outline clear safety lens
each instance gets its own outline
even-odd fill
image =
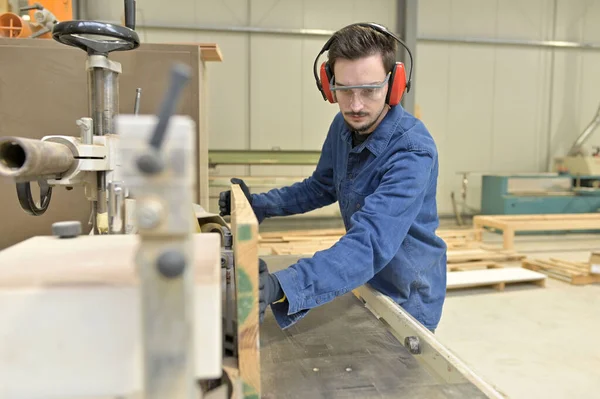
[[[386,84],[389,80],[390,74],[388,74],[383,82],[378,84],[352,86],[336,85],[333,81],[329,88],[337,98],[337,101],[348,101],[352,100],[353,96],[357,95],[361,101],[372,101],[379,100],[383,95],[385,91],[383,89]]]

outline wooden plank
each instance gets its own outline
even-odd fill
[[[524,258],[525,256],[512,251],[489,251],[478,249],[471,249],[467,250],[447,251],[447,263],[457,263],[473,261],[500,261],[519,260]]]
[[[566,231],[589,230],[596,230],[600,229],[600,213],[588,213],[586,214],[556,214],[534,215],[478,215],[473,218],[473,224],[474,228],[483,228],[488,227],[501,230],[503,234],[503,247],[506,249],[513,249],[515,234],[518,231]]]
[[[492,215],[482,216],[478,215],[474,217],[484,220],[516,221],[535,221],[570,220],[582,220],[595,219],[600,220],[600,213],[578,213],[576,214],[551,214],[529,215]]]
[[[232,185],[232,209],[231,213],[232,223],[232,231],[234,238],[234,248],[237,303],[238,345],[238,358],[239,374],[242,381],[244,398],[261,398],[260,361],[259,311],[258,302],[259,295],[258,248],[258,222],[254,213],[239,185]]]
[[[447,289],[453,289],[484,286],[496,286],[497,289],[502,290],[505,284],[531,282],[536,283],[541,285],[546,278],[544,274],[521,268],[513,267],[501,268],[481,270],[476,270],[456,272],[449,272],[447,275]]]
[[[448,271],[460,271],[482,269],[503,268],[504,266],[496,262],[490,261],[476,261],[474,262],[457,263],[451,264],[447,264]]]
[[[600,275],[592,274],[587,270],[580,269],[579,266],[574,266],[569,263],[555,259],[551,260],[535,259],[524,259],[522,262],[522,267],[531,270],[538,271],[556,279],[567,282],[573,285],[585,285],[595,283],[600,283]]]

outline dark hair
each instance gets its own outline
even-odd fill
[[[354,60],[379,53],[382,57],[384,67],[386,72],[390,72],[396,62],[396,55],[397,43],[393,38],[388,36],[369,27],[356,25],[350,25],[338,31],[333,35],[334,39],[332,42],[328,51],[328,59],[332,73],[336,59],[341,59]]]

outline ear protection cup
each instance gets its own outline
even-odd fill
[[[333,94],[330,89],[330,83],[332,79],[332,75],[331,69],[329,63],[325,62],[321,64],[320,73],[320,79],[322,87],[323,93],[327,100],[331,103],[335,103],[336,101],[334,98]]]
[[[386,98],[386,103],[391,106],[399,105],[405,90],[407,87],[406,71],[403,63],[398,61],[392,69],[389,81],[388,92]]]

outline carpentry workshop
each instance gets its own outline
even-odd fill
[[[450,0],[311,1],[307,0],[0,0],[0,399],[331,399],[596,398],[600,389],[600,349],[593,345],[600,330],[600,84],[600,0]]]

